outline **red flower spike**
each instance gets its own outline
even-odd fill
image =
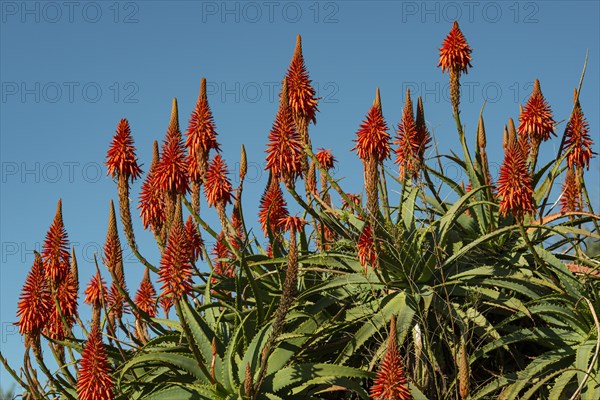
[[[44,242],[42,250],[42,255],[45,271],[48,278],[53,282],[57,282],[63,279],[67,274],[70,268],[70,255],[68,249],[69,245],[67,233],[63,223],[62,214],[62,202],[59,198],[55,217],[49,229]]]
[[[213,207],[220,203],[225,204],[232,202],[232,186],[227,176],[228,171],[225,163],[220,154],[216,154],[208,168],[204,187],[204,191],[209,207]]]
[[[567,156],[567,163],[570,168],[574,167],[583,169],[583,167],[589,168],[589,163],[593,155],[592,147],[594,143],[589,135],[589,125],[578,102],[576,107],[568,123],[566,130],[565,147],[569,152]]]
[[[288,216],[284,218],[279,222],[284,231],[290,232],[293,230],[298,233],[302,228],[307,222],[307,221],[299,217],[295,216]]]
[[[162,289],[161,297],[171,297],[173,301],[177,301],[187,294],[192,293],[192,272],[189,260],[190,251],[188,245],[185,232],[182,222],[177,217],[170,230],[166,247],[162,256],[158,282],[162,282],[161,291]]]
[[[165,211],[164,195],[159,186],[157,167],[160,159],[158,153],[158,145],[156,141],[154,143],[154,157],[150,169],[146,178],[141,187],[140,196],[140,201],[138,206],[143,225],[146,230],[149,226],[155,232],[159,231],[166,218]]]
[[[425,120],[423,103],[421,98],[419,95],[417,104],[416,119],[415,123],[417,132],[417,143],[419,143],[419,149],[418,153],[419,159],[423,164],[425,152],[430,146],[428,145],[431,141],[431,136],[427,128]]]
[[[369,266],[373,266],[376,265],[377,257],[374,241],[372,229],[370,224],[366,223],[359,237],[357,244],[357,252],[359,261],[365,269]]]
[[[330,170],[333,168],[336,161],[330,150],[321,148],[317,149],[320,151],[315,154],[315,155],[317,159],[321,165],[325,170]]]
[[[142,172],[141,168],[138,166],[135,151],[134,143],[129,125],[127,119],[121,119],[118,124],[116,133],[113,137],[111,145],[107,153],[107,159],[106,164],[108,168],[108,174],[114,178],[120,175],[132,181],[138,178]]]
[[[135,305],[151,317],[156,317],[157,313],[156,298],[156,292],[154,287],[151,281],[149,275],[149,271],[146,267],[144,275],[137,292],[134,301]]]
[[[307,122],[312,121],[316,124],[316,119],[315,115],[317,111],[318,98],[315,97],[316,91],[311,85],[311,81],[305,66],[302,50],[301,36],[298,34],[294,53],[286,75],[288,87],[289,104],[293,113],[305,119]]]
[[[302,157],[304,157],[304,151],[302,140],[294,122],[288,100],[287,79],[284,79],[282,86],[282,91],[279,108],[272,128],[268,136],[269,141],[266,152],[266,157],[267,165],[265,169],[270,170],[273,175],[276,179],[283,179],[287,181],[293,181],[298,177],[302,177]]]
[[[518,131],[519,135],[527,135],[531,138],[537,140],[538,142],[547,141],[554,132],[554,124],[553,115],[551,110],[541,91],[539,80],[535,79],[534,88],[532,93],[519,117],[519,124]]]
[[[242,242],[245,240],[245,236],[243,223],[239,206],[237,202],[234,205],[233,210],[231,216],[231,223],[235,233],[237,240],[232,240],[232,244],[239,250],[241,250],[239,245],[238,240]]]
[[[56,291],[57,300],[65,320],[69,328],[70,329],[74,324],[78,314],[77,310],[78,302],[78,293],[75,281],[70,271],[69,271],[63,280],[58,283]],[[46,332],[50,338],[57,340],[64,340],[66,333],[65,327],[58,308],[56,306],[54,301],[52,304],[52,309],[46,328]]]
[[[265,237],[268,235],[269,228],[273,234],[277,233],[281,230],[280,221],[289,215],[286,206],[287,205],[280,187],[279,182],[273,180],[267,187],[261,198],[258,213],[260,223]]]
[[[119,290],[118,286],[116,281],[113,281],[109,290],[107,300],[107,304],[109,311],[111,315],[117,318],[122,318],[123,314],[129,311],[123,295]],[[121,285],[121,287],[125,290],[126,288]]]
[[[28,274],[21,293],[17,308],[17,316],[20,320],[16,323],[19,327],[20,334],[39,334],[46,323],[53,308],[53,301],[45,274],[42,260],[40,255],[37,253],[31,270]]]
[[[199,152],[207,157],[211,149],[220,151],[220,146],[216,139],[217,135],[213,116],[208,101],[206,93],[206,79],[202,77],[201,84],[200,94],[194,110],[191,115],[186,136],[186,146],[190,155],[194,155]]]
[[[421,161],[420,156],[422,143],[416,123],[414,118],[412,101],[410,95],[410,90],[407,88],[406,101],[401,121],[398,125],[397,138],[394,142],[399,147],[395,150],[396,156],[395,163],[399,165],[399,173],[400,179],[409,178],[417,178],[420,170]]]
[[[108,291],[104,280],[98,272],[91,278],[87,287],[84,292],[85,297],[84,302],[89,305],[101,307],[102,305],[106,303]]]
[[[390,324],[390,329],[386,353],[380,364],[373,384],[370,389],[370,397],[376,400],[412,400],[413,398],[408,387],[408,383],[403,364],[398,348],[396,330],[396,319],[393,315]]]
[[[229,260],[233,258],[231,252],[227,246],[225,240],[225,236],[221,231],[217,238],[217,240],[211,252],[211,254],[215,256],[213,260],[213,266],[215,274],[224,276],[229,278],[235,276],[235,272],[234,265],[225,260]]]
[[[561,199],[561,212],[567,212],[580,211],[582,207],[581,188],[577,180],[576,171],[572,167],[568,167],[566,175],[565,180],[563,184],[563,193]]]
[[[177,119],[177,103],[174,99],[170,124],[163,144],[160,161],[157,166],[157,179],[159,187],[162,191],[181,194],[185,194],[189,191],[188,176],[188,162]]]
[[[110,374],[110,365],[108,359],[102,340],[101,332],[97,326],[93,326],[90,332],[82,353],[82,357],[79,364],[77,383],[77,392],[79,400],[112,400],[114,397],[114,389],[113,380]]]
[[[446,38],[444,40],[440,52],[438,67],[442,67],[443,72],[448,71],[452,69],[456,69],[461,72],[468,73],[468,68],[472,67],[470,62],[472,49],[469,46],[464,36],[459,27],[458,23],[454,21],[453,26]]]
[[[189,215],[186,221],[184,228],[185,232],[189,250],[189,261],[194,262],[203,257],[202,252],[203,241],[197,228],[193,221],[192,217],[193,216]]]
[[[390,143],[389,145],[390,135],[387,133],[388,127],[383,117],[380,101],[379,89],[377,89],[376,99],[366,116],[357,133],[356,145],[352,150],[356,150],[359,157],[364,163],[371,159],[375,159],[378,163],[390,157]]]
[[[506,147],[504,160],[499,173],[497,197],[500,198],[500,206],[499,213],[504,216],[510,213],[518,220],[522,220],[525,214],[533,214],[534,208],[533,199],[532,178],[528,171],[524,154],[517,143],[512,142]]]

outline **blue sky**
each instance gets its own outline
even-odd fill
[[[400,118],[406,87],[424,98],[426,119],[442,153],[459,149],[449,101],[447,75],[436,68],[439,46],[456,18],[473,50],[473,68],[463,79],[462,118],[472,148],[479,109],[487,97],[485,116],[490,163],[502,163],[501,134],[508,117],[518,119],[519,105],[525,102],[537,77],[558,121],[566,120],[571,109],[573,88],[578,84],[586,53],[589,49],[589,63],[580,99],[598,153],[600,117],[599,1],[450,2],[338,1],[255,2],[187,1],[60,2],[4,1],[0,3],[1,159],[1,222],[0,317],[2,337],[0,348],[14,367],[22,361],[22,340],[13,325],[20,288],[53,217],[57,200],[63,198],[65,224],[80,263],[82,291],[93,272],[93,254],[102,246],[106,231],[109,200],[116,200],[116,185],[106,174],[105,153],[120,117],[129,119],[144,172],[150,164],[152,140],[162,140],[167,126],[172,98],[178,97],[181,128],[185,128],[197,97],[201,77],[207,77],[209,97],[225,159],[233,171],[238,161],[240,144],[246,144],[250,169],[244,193],[246,221],[256,214],[257,202],[267,180],[263,168],[265,141],[277,109],[278,82],[282,79],[293,52],[296,34],[302,34],[306,65],[321,98],[317,125],[311,128],[312,146],[330,148],[338,160],[337,175],[348,192],[360,192],[362,167],[351,149],[356,130],[372,102],[376,88],[380,87],[385,118],[393,133]],[[596,210],[600,207],[599,162],[595,158],[586,176]],[[159,256],[149,234],[136,222],[138,240],[148,257],[157,265]],[[142,269],[125,250],[128,287],[137,288]],[[559,138],[542,144],[543,159],[550,159],[558,149]],[[12,381],[2,369],[0,386],[9,387]],[[206,219],[217,222],[214,212],[204,207]],[[460,181],[458,170],[448,164],[447,171]],[[135,205],[140,182],[135,183],[132,197]]]

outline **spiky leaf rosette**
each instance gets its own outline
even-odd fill
[[[141,187],[139,203],[140,215],[145,230],[149,227],[155,232],[159,232],[166,218],[165,209],[164,195],[160,187],[158,176],[158,165],[160,159],[156,140],[154,143],[154,153],[152,163],[149,171]]]
[[[593,142],[589,134],[589,126],[579,103],[577,103],[574,111],[568,123],[566,130],[565,143],[565,147],[569,152],[567,156],[567,163],[569,167],[574,167],[582,169],[585,167],[589,169],[590,160],[593,156],[592,145],[593,147]]]
[[[534,144],[539,143],[543,141],[547,141],[554,132],[554,125],[555,123],[551,109],[544,97],[541,91],[539,80],[536,79],[532,93],[519,117],[519,124],[518,131],[519,135],[526,135],[530,137]]]
[[[191,215],[189,215],[186,221],[184,228],[188,244],[189,252],[190,250],[189,257],[190,262],[194,262],[203,257],[202,252],[203,243],[204,243],[196,226],[194,223]]]
[[[204,191],[209,207],[213,207],[219,204],[227,204],[232,202],[232,186],[228,177],[227,178],[228,171],[225,163],[220,154],[216,154],[208,168],[204,187]]]
[[[399,166],[399,175],[401,180],[408,178],[417,178],[419,174],[422,162],[421,155],[421,149],[422,145],[421,140],[414,117],[413,110],[413,104],[410,95],[410,90],[407,89],[405,106],[403,112],[401,121],[398,125],[397,136],[394,144],[398,145],[395,151],[396,155],[395,163]]]
[[[60,282],[67,274],[70,268],[70,256],[68,248],[69,245],[67,232],[64,226],[62,215],[62,201],[59,199],[55,216],[53,221],[47,233],[42,250],[42,257],[46,274],[50,281],[54,283]]]
[[[110,147],[107,153],[107,159],[106,164],[108,168],[108,174],[114,178],[118,176],[123,176],[126,180],[131,179],[132,182],[141,175],[142,171],[137,162],[137,158],[135,152],[134,142],[131,133],[130,127],[127,119],[120,119],[118,126]]]
[[[161,297],[166,298],[170,298],[174,301],[177,301],[187,294],[190,294],[192,290],[192,273],[191,266],[189,262],[189,249],[182,221],[177,216],[169,232],[167,245],[161,259],[158,282],[162,282],[161,291],[162,289]]]
[[[439,60],[438,67],[442,67],[442,71],[450,71],[454,69],[466,73],[471,66],[471,54],[472,50],[468,44],[462,32],[459,27],[458,22],[454,21],[452,28],[444,40],[442,46],[439,50]]]
[[[392,315],[386,353],[380,364],[373,384],[370,389],[370,397],[376,400],[412,400],[413,398],[409,390],[406,376],[402,360],[398,349],[396,331],[396,317]]]
[[[151,317],[156,317],[157,313],[156,298],[156,292],[154,287],[150,279],[149,272],[149,268],[146,268],[144,274],[144,275],[137,292],[134,301],[135,305]]]
[[[213,116],[208,101],[206,91],[206,79],[202,77],[201,84],[200,94],[195,107],[191,115],[186,136],[186,145],[189,155],[190,171],[194,173],[189,176],[195,183],[203,178],[202,175],[207,167],[208,157],[210,150],[220,151],[220,146],[217,140],[217,135]]]
[[[379,163],[390,157],[390,146],[389,142],[391,136],[387,133],[388,127],[383,117],[378,88],[375,101],[365,117],[356,134],[357,138],[353,141],[357,143],[352,150],[356,150],[359,157],[363,162],[374,160]]]
[[[170,123],[163,143],[160,160],[157,166],[157,178],[159,186],[162,191],[174,194],[184,194],[189,191],[187,158],[184,145],[179,128],[177,113],[177,103],[174,99]]]
[[[316,124],[316,117],[318,98],[315,97],[316,93],[315,89],[312,87],[308,72],[305,65],[302,50],[302,39],[298,34],[294,53],[286,75],[288,87],[289,104],[293,113],[297,116],[298,120],[303,119],[307,125],[310,121]]]
[[[280,221],[289,215],[286,202],[284,198],[278,181],[272,180],[265,189],[260,201],[258,216],[265,237],[267,236],[269,228],[274,235],[281,230]]]
[[[519,221],[523,220],[524,215],[529,214],[533,214],[534,209],[533,198],[532,178],[528,171],[524,154],[515,141],[510,141],[505,150],[504,160],[499,173],[499,178],[497,184],[498,189],[497,196],[500,200],[500,206],[499,213],[504,216],[510,213]]]
[[[114,397],[114,390],[113,379],[110,373],[111,368],[108,359],[102,340],[101,333],[97,325],[93,325],[83,350],[81,359],[79,363],[77,382],[77,392],[79,400],[112,400]]]
[[[293,119],[291,110],[287,100],[287,79],[284,79],[282,86],[282,91],[279,108],[272,128],[268,136],[269,141],[266,151],[267,154],[266,159],[267,162],[266,169],[270,171],[276,179],[282,179],[287,183],[291,183],[297,178],[303,176],[302,164],[302,160],[304,156],[304,151],[302,141]]]
[[[34,262],[30,272],[28,274],[21,293],[17,308],[17,316],[19,319],[16,325],[19,326],[19,333],[26,334],[38,335],[46,324],[53,306],[53,301],[45,274],[42,260],[40,255],[36,253]]]

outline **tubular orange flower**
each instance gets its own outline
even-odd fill
[[[410,94],[410,89],[407,89],[406,96],[406,101],[401,121],[398,126],[396,141],[393,143],[399,145],[395,151],[396,155],[395,163],[399,165],[399,173],[400,179],[411,178],[417,178],[419,174],[421,162],[420,156],[422,143],[421,142],[413,114],[413,106]]]
[[[225,163],[219,153],[213,159],[208,168],[206,175],[206,179],[204,187],[204,191],[209,207],[217,206],[219,203],[224,204],[231,203],[232,193],[231,195],[232,186],[227,176],[228,171]]]
[[[449,71],[453,69],[457,69],[461,72],[468,73],[468,68],[471,67],[471,54],[472,50],[469,46],[464,36],[459,27],[457,21],[454,21],[453,26],[446,38],[444,40],[440,52],[438,67],[442,67],[442,71]]]
[[[154,287],[150,279],[149,274],[149,269],[146,267],[144,275],[137,292],[134,301],[135,305],[151,317],[156,317],[157,313],[156,298],[156,292]]]
[[[53,307],[53,303],[45,274],[42,260],[40,255],[36,253],[35,259],[31,270],[28,274],[21,293],[17,308],[17,316],[20,320],[16,323],[19,327],[20,334],[31,334],[38,335],[46,323]]]
[[[396,325],[396,317],[393,315],[390,322],[390,329],[386,353],[380,364],[373,384],[370,389],[370,397],[376,400],[412,400],[413,398],[408,387],[408,382],[406,377],[402,360],[397,346]]]
[[[104,280],[98,272],[91,278],[87,287],[84,292],[85,296],[84,302],[89,305],[98,306],[102,306],[106,302],[107,296],[108,291]]]
[[[140,214],[144,228],[146,230],[149,226],[155,233],[159,232],[166,218],[165,211],[165,206],[163,193],[160,188],[158,180],[158,165],[160,159],[156,140],[154,143],[154,154],[151,166],[146,178],[141,187],[139,204]]]
[[[581,188],[577,180],[576,170],[572,167],[568,167],[566,174],[565,180],[563,184],[563,194],[561,198],[561,212],[569,212],[578,211],[582,210]]]
[[[318,98],[315,97],[316,91],[311,85],[308,73],[306,69],[302,53],[302,47],[301,36],[298,34],[294,53],[286,75],[288,86],[289,103],[293,113],[305,120],[307,124],[311,121],[316,124],[316,117]]]
[[[499,178],[497,184],[498,189],[497,196],[500,200],[500,206],[499,213],[504,216],[510,213],[521,222],[525,214],[533,214],[534,207],[533,202],[532,178],[528,171],[525,157],[522,152],[517,143],[511,141],[505,150],[504,160],[499,173]]]
[[[554,132],[554,126],[555,122],[550,108],[541,91],[539,80],[535,79],[534,88],[531,95],[519,117],[519,124],[518,131],[519,135],[527,135],[535,142],[547,141]]]
[[[169,233],[167,245],[161,259],[161,263],[158,282],[162,282],[161,291],[162,289],[161,297],[170,296],[172,300],[177,301],[187,294],[190,294],[192,290],[192,272],[189,260],[190,253],[182,221],[176,217]]]
[[[182,139],[177,117],[177,103],[174,99],[171,119],[163,145],[160,160],[157,166],[157,178],[160,189],[166,192],[184,194],[189,191],[187,158],[185,152],[185,148]]]
[[[389,145],[390,135],[387,133],[388,127],[383,117],[381,106],[379,99],[379,90],[377,90],[377,96],[374,103],[368,112],[365,119],[356,134],[357,135],[356,144],[352,150],[356,150],[359,157],[363,162],[373,159],[379,163],[390,157],[390,143]]]
[[[315,155],[317,159],[321,165],[325,170],[331,170],[334,166],[334,164],[336,161],[331,151],[331,150],[321,148],[317,149],[319,150]]]
[[[258,216],[265,237],[267,236],[269,228],[274,235],[281,230],[280,221],[289,215],[286,206],[287,205],[282,192],[278,181],[272,180],[265,189],[260,201]]]
[[[117,130],[112,140],[111,146],[108,151],[106,164],[108,168],[108,174],[114,178],[119,175],[123,175],[127,179],[135,180],[141,175],[142,171],[137,163],[137,158],[135,152],[134,142],[132,137],[130,128],[127,119],[121,119],[118,124]]]
[[[185,232],[189,250],[189,261],[194,262],[198,260],[203,258],[202,251],[203,241],[197,228],[192,219],[192,215],[189,215],[186,221],[184,228]]]
[[[56,283],[63,279],[67,274],[70,268],[70,255],[68,249],[69,244],[68,237],[62,218],[62,201],[59,199],[55,216],[46,236],[43,246],[42,255],[45,272],[50,281]]]
[[[227,246],[225,240],[225,236],[223,232],[220,232],[217,238],[217,240],[211,252],[211,254],[215,256],[213,263],[214,273],[220,275],[231,278],[235,276],[235,270],[234,265],[228,262],[232,257],[231,252]]]
[[[368,266],[375,266],[377,261],[377,256],[374,242],[373,233],[370,223],[366,223],[363,228],[356,245],[357,249],[358,259],[361,264],[366,270]]]
[[[288,216],[282,219],[281,219],[279,223],[283,230],[287,232],[291,232],[293,230],[298,233],[302,228],[307,222],[307,221],[299,217],[295,216]]]
[[[207,98],[206,89],[206,79],[202,77],[201,84],[200,94],[194,110],[191,115],[186,135],[187,137],[185,146],[188,148],[189,160],[189,170],[195,173],[189,177],[196,182],[203,178],[201,171],[206,170],[207,166],[208,156],[211,149],[220,151],[220,146],[216,139],[217,135],[214,121]]]
[[[589,125],[578,102],[566,128],[565,147],[569,153],[567,156],[567,163],[569,167],[574,167],[583,169],[583,167],[589,168],[589,164],[590,160],[593,156],[592,148],[593,142],[589,135]]]
[[[77,392],[79,400],[112,400],[114,396],[113,380],[110,374],[110,366],[102,340],[101,334],[98,326],[94,325],[91,330],[83,350],[78,371],[77,388]]]
[[[297,130],[287,98],[287,81],[285,78],[282,84],[283,87],[278,111],[272,128],[268,136],[269,141],[266,151],[267,155],[266,159],[267,165],[265,169],[270,170],[273,175],[276,179],[283,179],[287,182],[292,182],[298,177],[302,177],[303,173],[302,168],[302,159],[304,155],[302,140]]]

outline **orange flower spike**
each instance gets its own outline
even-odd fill
[[[567,212],[580,211],[582,207],[581,188],[578,182],[576,172],[572,167],[568,167],[566,175],[565,180],[563,184],[563,193],[561,199],[561,212]]]
[[[468,44],[462,32],[459,27],[458,23],[454,21],[453,26],[446,38],[444,40],[441,48],[439,49],[440,55],[438,67],[441,67],[443,72],[455,69],[461,72],[468,73],[468,68],[472,67],[471,64],[471,54],[472,50]]]
[[[162,289],[161,297],[170,296],[176,301],[182,298],[183,296],[192,292],[192,272],[189,257],[190,253],[183,224],[179,218],[176,217],[168,236],[168,241],[161,259],[158,282],[162,282],[161,291]]]
[[[336,161],[333,155],[330,150],[321,148],[317,149],[319,150],[315,155],[317,159],[321,165],[325,170],[330,170],[333,168]]]
[[[43,263],[40,255],[36,253],[34,262],[30,272],[28,274],[21,293],[17,308],[17,317],[20,319],[16,323],[19,327],[20,334],[31,334],[38,335],[46,323],[52,310],[54,303],[50,293],[50,289],[45,275]]]
[[[371,225],[367,223],[364,227],[359,237],[356,247],[359,261],[366,271],[368,266],[375,266],[377,261],[377,255],[375,249],[375,247]]]
[[[533,214],[534,209],[533,196],[532,179],[527,167],[525,157],[522,151],[515,142],[510,142],[506,149],[503,163],[500,169],[497,185],[498,189],[497,196],[500,200],[500,206],[499,213],[504,216],[510,213],[519,221],[522,221],[525,214]]]
[[[424,162],[424,155],[426,150],[430,147],[429,144],[431,141],[431,136],[425,122],[424,109],[422,99],[420,95],[418,98],[417,104],[416,119],[415,123],[417,132],[417,141],[419,145],[419,152],[418,152],[420,163]]]
[[[113,379],[110,373],[110,365],[108,359],[102,340],[101,332],[97,326],[93,326],[84,347],[79,365],[77,383],[77,392],[79,400],[110,400],[114,399],[114,390]]]
[[[108,174],[114,178],[119,175],[123,175],[127,179],[135,180],[141,175],[142,171],[137,162],[137,158],[135,152],[134,142],[131,133],[130,127],[127,119],[121,119],[118,124],[116,133],[113,137],[111,145],[107,153],[107,159],[106,164],[108,168]]]
[[[306,120],[307,125],[311,121],[316,124],[316,116],[318,100],[315,96],[316,92],[311,83],[304,61],[302,53],[302,39],[298,34],[294,53],[286,75],[288,87],[289,104],[293,113]]]
[[[389,145],[390,135],[387,133],[388,127],[383,117],[380,100],[379,88],[377,90],[376,99],[372,106],[368,112],[365,119],[356,134],[357,135],[356,144],[352,150],[356,150],[360,159],[365,162],[371,159],[381,162],[390,157],[390,143]]]
[[[185,153],[185,149],[179,129],[177,106],[177,102],[174,98],[171,119],[163,145],[161,157],[157,167],[157,176],[158,184],[161,190],[167,192],[180,194],[184,194],[189,191],[188,174],[188,159]]]
[[[399,146],[395,151],[396,155],[395,163],[399,165],[399,170],[400,180],[406,177],[417,178],[420,168],[420,154],[422,144],[414,117],[413,110],[413,104],[410,95],[410,90],[407,89],[405,106],[403,112],[402,118],[398,126],[396,141],[393,142]]]
[[[226,204],[232,202],[232,186],[227,176],[228,171],[225,163],[220,154],[216,154],[208,168],[206,175],[206,179],[204,187],[204,191],[209,207],[213,207],[219,204]]]
[[[302,177],[302,157],[304,157],[304,150],[301,137],[297,130],[288,101],[288,88],[287,78],[285,78],[282,84],[282,90],[279,108],[272,128],[268,136],[269,141],[266,152],[267,154],[266,158],[267,164],[265,169],[270,171],[276,179],[283,179],[287,182],[292,182],[298,177]]]
[[[217,238],[217,240],[211,252],[212,255],[215,256],[213,263],[214,273],[220,275],[227,277],[231,277],[235,276],[235,271],[228,262],[223,260],[228,260],[232,258],[232,254],[226,244],[225,240],[225,236],[223,232],[220,232]]]
[[[85,297],[84,302],[89,305],[96,306],[101,306],[106,303],[108,291],[104,280],[98,272],[91,278],[87,287],[84,292]]]
[[[281,231],[280,221],[289,215],[286,207],[287,205],[280,187],[279,182],[273,180],[267,187],[261,198],[258,213],[260,223],[265,237],[268,235],[269,228],[273,234]]]
[[[299,232],[307,222],[307,221],[299,217],[295,216],[288,216],[284,218],[279,222],[279,223],[283,229],[283,230],[287,232],[291,232],[292,230],[295,232]]]
[[[594,154],[592,150],[593,142],[589,134],[589,126],[578,101],[571,118],[568,123],[566,130],[565,147],[569,152],[567,156],[567,163],[570,168],[574,167],[583,169],[585,167],[589,170],[589,163]]]
[[[158,144],[155,140],[153,158],[151,166],[146,178],[141,187],[140,194],[140,201],[138,206],[145,230],[150,226],[153,231],[158,232],[165,220],[165,210],[164,197],[159,185],[157,168],[160,160],[158,148]]]
[[[206,91],[206,79],[202,77],[201,84],[200,94],[194,110],[191,115],[186,136],[186,146],[190,155],[199,153],[207,157],[211,149],[220,151],[220,146],[216,139],[217,135],[213,116],[208,101]]]
[[[68,236],[63,222],[62,213],[62,201],[59,199],[55,216],[53,221],[47,233],[42,250],[42,255],[45,271],[48,278],[55,283],[63,279],[67,274],[70,268],[70,260]]]
[[[196,226],[194,223],[191,215],[189,215],[186,221],[184,228],[188,245],[190,251],[189,258],[190,262],[194,262],[198,260],[203,258],[202,252],[202,248],[204,243]]]
[[[526,135],[538,142],[547,141],[554,132],[554,127],[555,123],[551,109],[544,97],[541,91],[539,80],[535,79],[534,88],[531,95],[519,117],[519,124],[518,131],[519,135]]]
[[[402,360],[398,349],[396,329],[396,317],[393,315],[390,322],[390,329],[386,353],[380,364],[373,384],[370,389],[370,397],[376,400],[412,400],[413,398],[408,387],[408,383]]]
[[[154,287],[151,281],[149,275],[149,271],[146,267],[144,275],[137,292],[134,301],[135,305],[141,310],[147,314],[151,317],[156,317],[157,313],[156,296],[156,292]]]
[[[78,313],[77,309],[78,303],[78,293],[75,281],[70,271],[57,285],[56,291],[58,303],[69,329],[72,327],[76,320]],[[65,326],[59,310],[53,300],[52,305],[52,310],[46,328],[46,332],[50,338],[57,340],[63,340],[66,334]]]

